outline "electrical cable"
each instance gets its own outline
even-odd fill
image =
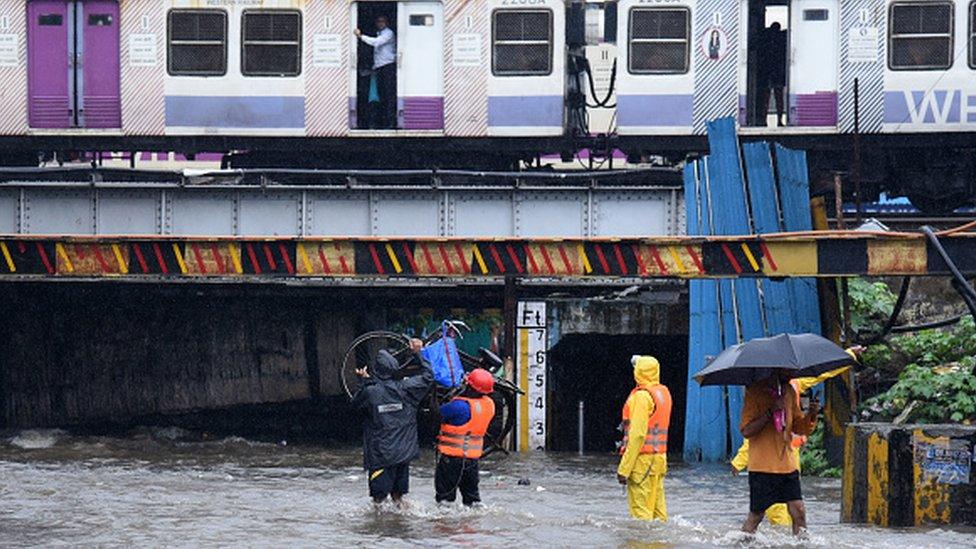
[[[966,279],[952,260],[942,245],[932,228],[926,225],[921,228],[922,232],[939,255],[946,264],[953,276],[953,286],[961,295],[974,319],[976,319],[976,292]]]
[[[969,222],[964,224],[953,228],[941,231],[934,233],[939,237],[951,235],[959,232],[963,232],[971,228],[976,227],[976,220]]]
[[[965,314],[961,314],[945,319],[921,324],[913,325],[897,326],[891,329],[891,333],[908,333],[937,328],[948,326],[957,323],[965,317]]]
[[[617,61],[615,58],[612,64],[610,79],[606,95],[602,100],[598,99],[594,80],[589,62],[590,61],[583,56],[584,65],[584,69],[587,75],[589,84],[590,94],[596,103],[591,105],[588,102],[586,106],[590,108],[615,108],[617,104],[609,105],[609,102],[615,90],[615,82],[617,70]]]
[[[902,280],[901,286],[891,314],[880,332],[874,335],[864,346],[874,345],[879,342],[891,332],[906,300],[911,280],[911,276],[905,276]]]

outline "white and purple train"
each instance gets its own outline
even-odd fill
[[[859,135],[864,183],[906,193],[929,206],[973,197],[976,119],[976,0],[624,0],[597,2],[549,0],[0,0],[0,147],[9,162],[47,150],[106,150],[251,151],[255,158],[301,157],[321,165],[380,165],[393,159],[402,168],[412,163],[501,165],[547,153],[609,144],[634,156],[657,154],[676,157],[705,148],[705,121],[736,115],[744,138],[771,138],[806,147],[819,170],[849,169],[853,135]],[[396,125],[378,129],[369,122],[371,49],[355,40],[353,28],[369,33],[378,14],[386,16],[396,33]],[[590,108],[604,92],[585,85],[586,58],[611,99]],[[779,121],[771,111],[778,90],[786,103]],[[765,84],[772,70],[782,81],[772,95]],[[766,30],[775,22],[780,29],[778,42]]]

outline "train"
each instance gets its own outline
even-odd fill
[[[569,159],[581,150],[606,157],[619,150],[631,161],[679,162],[689,154],[707,152],[707,121],[735,116],[743,140],[772,140],[807,149],[815,181],[828,182],[836,171],[856,177],[866,200],[881,191],[908,196],[920,208],[933,211],[972,201],[976,191],[976,2],[959,0],[183,0],[0,0],[0,164],[22,164],[65,151],[136,151],[223,152],[237,166],[423,167],[509,168],[553,153]],[[372,51],[352,31],[372,34],[377,17],[385,16],[396,37],[396,124],[378,128],[371,122]]]

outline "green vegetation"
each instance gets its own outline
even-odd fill
[[[808,439],[806,444],[802,448],[800,454],[800,469],[804,475],[838,478],[842,475],[842,468],[838,467],[832,467],[827,460],[826,451],[824,444],[823,422],[819,421],[815,430]]]
[[[869,347],[862,357],[862,365],[874,374],[876,385],[862,388],[861,415],[863,419],[890,421],[896,418],[903,422],[920,423],[973,422],[976,418],[976,376],[972,374],[976,361],[976,330],[972,317],[968,316],[954,326],[888,337],[884,342]],[[859,333],[878,333],[890,313],[896,298],[883,283],[871,283],[861,280],[852,280],[850,284],[852,325]]]

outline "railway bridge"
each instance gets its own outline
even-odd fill
[[[662,358],[664,381],[672,387],[681,410],[688,370],[688,295],[685,280],[708,278],[768,278],[885,275],[949,275],[949,265],[919,235],[829,232],[712,237],[686,236],[686,210],[680,172],[655,168],[622,172],[524,173],[265,170],[165,173],[87,168],[52,170],[13,170],[0,173],[0,282],[6,307],[0,326],[5,351],[0,361],[0,424],[7,427],[64,426],[127,426],[157,422],[277,430],[284,436],[349,434],[339,369],[348,344],[360,333],[376,328],[418,333],[447,317],[467,318],[476,330],[463,345],[489,346],[514,361],[509,371],[542,405],[522,409],[539,429],[524,430],[524,445],[575,448],[575,422],[554,422],[552,417],[574,417],[579,400],[587,400],[587,447],[603,450],[612,440],[618,401],[632,382],[625,364],[633,353],[652,353]],[[976,236],[958,232],[942,242],[961,270],[976,273]]]

